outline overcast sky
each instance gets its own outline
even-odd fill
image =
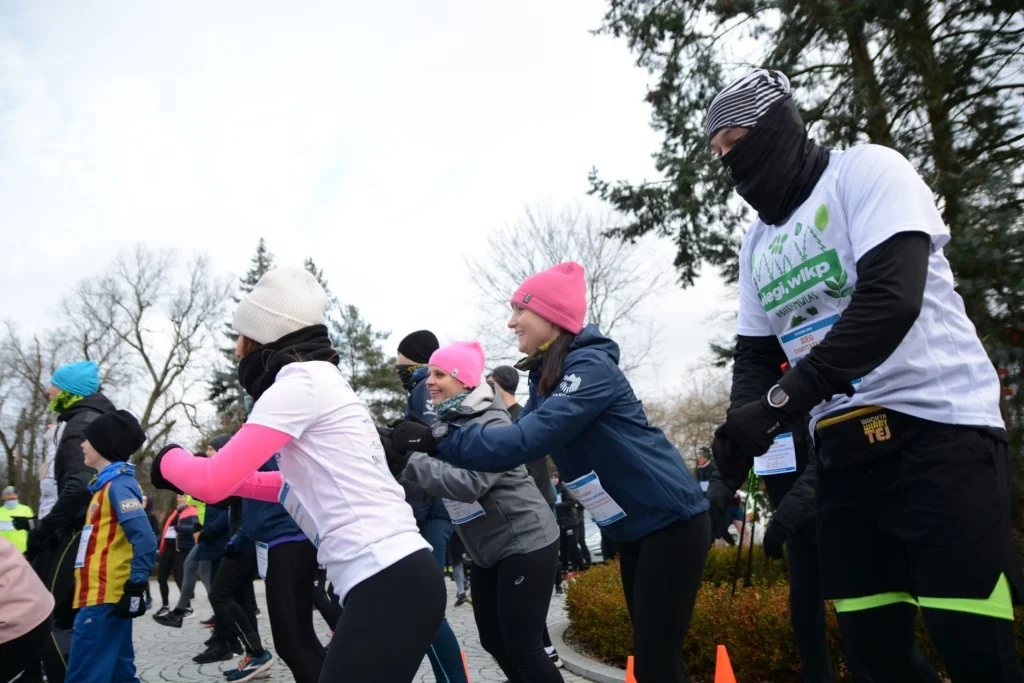
[[[6,2],[0,4],[0,262],[1,315],[28,331],[49,325],[60,298],[80,278],[101,272],[116,252],[137,242],[208,252],[218,272],[244,273],[258,237],[265,236],[280,266],[314,256],[340,300],[356,304],[374,325],[394,332],[390,349],[406,331],[430,326],[445,341],[471,336],[477,316],[462,260],[482,255],[487,232],[515,220],[526,205],[558,206],[586,199],[587,171],[597,165],[605,177],[638,180],[655,177],[650,155],[658,146],[644,98],[647,75],[635,66],[624,42],[589,34],[600,22],[605,2],[564,0],[507,4],[468,2],[317,3],[207,2],[70,3]],[[709,270],[694,288],[660,295],[646,311],[663,328],[655,353],[660,362],[635,378],[642,397],[673,390],[686,367],[704,353],[714,330],[705,320],[715,311],[732,306],[716,274]],[[663,240],[649,268],[670,271],[674,248]]]

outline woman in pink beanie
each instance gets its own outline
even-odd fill
[[[544,649],[545,622],[554,585],[559,549],[559,531],[547,504],[523,463],[495,473],[467,471],[420,452],[404,458],[392,451],[389,455],[389,465],[412,499],[424,494],[442,498],[460,538],[473,561],[473,609],[482,647],[496,659],[510,683],[559,683],[564,679]],[[502,427],[512,422],[503,401],[496,399],[493,388],[483,381],[485,358],[479,342],[454,342],[435,351],[430,358],[427,386],[439,423],[463,429],[471,425]]]
[[[410,422],[397,426],[392,437],[395,447],[433,452],[439,460],[473,471],[500,472],[550,453],[564,481],[607,535],[619,543],[623,588],[634,629],[635,676],[639,683],[689,682],[681,647],[687,632],[710,539],[708,503],[675,447],[649,421],[627,378],[619,368],[619,347],[594,327],[585,325],[587,302],[583,267],[570,261],[527,278],[511,297],[512,316],[507,326],[518,336],[519,350],[527,355],[516,367],[529,372],[530,398],[518,421],[508,426],[469,424],[457,428],[441,423],[431,429]]]

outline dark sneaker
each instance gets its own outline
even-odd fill
[[[166,606],[163,606],[153,615],[155,619],[160,616],[166,615],[170,612],[170,608]]]
[[[222,643],[216,643],[209,647],[206,651],[193,658],[193,662],[200,664],[205,664],[232,660],[234,655],[229,647]]]
[[[215,618],[216,617],[212,616],[207,619],[200,622],[200,625],[206,628],[213,628],[215,625]]]
[[[558,651],[554,651],[547,653],[549,658],[552,662],[556,668],[562,668],[563,664],[557,652]]]
[[[181,628],[185,614],[177,609],[163,615],[157,615],[153,618],[156,622],[164,626],[177,628]]]
[[[469,602],[469,601],[466,595],[458,596],[454,604],[455,607],[458,607]]]
[[[194,611],[191,607],[184,609],[184,617],[189,617],[193,615]]]
[[[226,676],[226,680],[230,683],[243,683],[258,677],[263,673],[269,670],[275,664],[275,659],[273,655],[269,650],[265,650],[261,656],[249,658],[248,662],[230,675]]]

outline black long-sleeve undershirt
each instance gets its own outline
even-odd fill
[[[800,360],[798,380],[809,384],[819,401],[828,399],[885,362],[899,346],[920,314],[931,253],[931,239],[924,232],[903,232],[890,238],[865,254],[857,263],[858,279],[849,305],[821,343]],[[738,336],[734,361],[730,407],[735,408],[750,401],[760,400],[782,375],[781,367],[787,360],[776,336]],[[734,492],[745,480],[754,455],[730,449],[716,454],[716,469],[726,485]]]

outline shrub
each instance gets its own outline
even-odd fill
[[[767,573],[756,573],[752,588],[738,588],[735,597],[731,598],[732,565],[725,560],[735,561],[735,549],[714,549],[708,561],[714,565],[704,575],[718,581],[705,583],[698,593],[688,639],[683,645],[687,664],[695,681],[712,681],[718,644],[726,644],[738,680],[749,682],[771,681],[777,683],[800,681],[799,660],[791,630],[788,600],[789,585],[783,578],[775,578],[769,586]],[[566,604],[573,634],[583,647],[609,663],[623,667],[632,650],[632,629],[622,591],[618,562],[593,567],[568,583]],[[850,680],[842,659],[841,637],[833,610],[827,611],[827,632],[834,664],[841,680]],[[938,657],[919,617],[917,638],[925,656],[942,672]],[[1024,608],[1018,608],[1015,628],[1019,654],[1024,652]],[[729,566],[725,581],[720,580],[725,566]],[[777,570],[772,567],[771,576],[776,577]]]
[[[715,547],[710,549],[702,575],[703,582],[715,585],[732,585],[736,569],[737,547]],[[761,547],[756,546],[753,555],[751,585],[771,585],[780,580],[786,581],[787,576],[787,568],[785,560],[768,560]],[[739,580],[738,585],[742,587],[747,567],[749,546],[744,546],[740,560]]]

